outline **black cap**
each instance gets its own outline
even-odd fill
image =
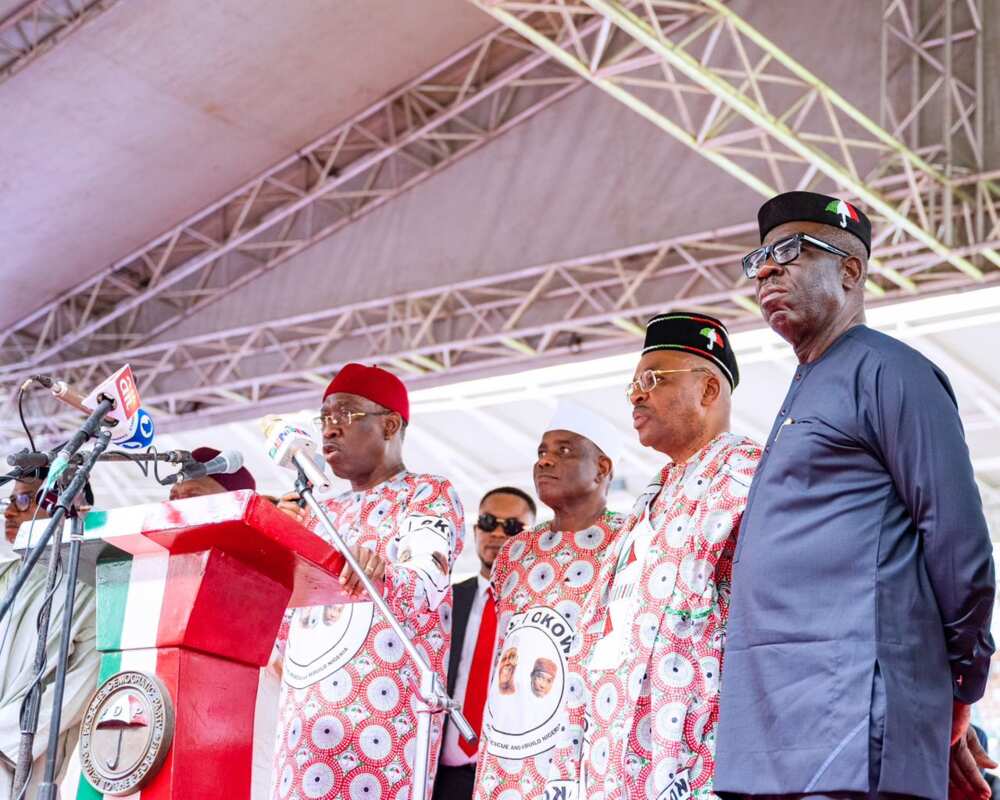
[[[843,228],[858,238],[864,245],[868,256],[871,251],[871,223],[867,216],[851,204],[837,198],[806,191],[792,191],[775,196],[763,204],[757,212],[761,243],[769,231],[782,224],[795,221],[809,221]]]
[[[690,353],[712,362],[723,372],[733,389],[739,384],[739,373],[736,358],[731,346],[728,330],[720,320],[704,314],[682,311],[677,311],[652,317],[647,324],[642,354],[658,350],[673,350]]]

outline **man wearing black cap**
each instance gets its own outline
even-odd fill
[[[767,323],[792,345],[800,362],[771,432],[750,495],[736,551],[718,741],[716,791],[734,795],[882,796],[887,794],[939,798],[949,795],[949,747],[953,747],[952,792],[973,797],[986,792],[966,740],[970,704],[983,695],[993,643],[989,632],[995,585],[990,542],[954,397],[944,373],[913,349],[865,326],[863,295],[872,230],[867,217],[847,202],[807,192],[790,192],[767,201],[758,214],[763,246],[743,258],[745,275],[756,282],[757,297]]]
[[[580,674],[582,686],[568,705],[568,726],[553,763],[549,797],[576,786],[577,797],[656,798],[711,797],[719,681],[734,540],[761,450],[754,441],[729,433],[731,394],[740,377],[727,330],[719,320],[703,314],[678,311],[654,317],[648,324],[642,356],[626,391],[640,443],[670,458],[639,498],[593,584],[597,588],[585,604],[577,628],[586,633],[597,632],[596,641],[570,655],[571,671]]]

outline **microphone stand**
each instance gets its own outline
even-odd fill
[[[352,553],[313,494],[310,476],[316,467],[300,449],[292,456],[299,473],[294,487],[318,519],[332,542],[358,576],[369,597],[402,644],[419,674],[419,684],[416,688],[418,724],[410,800],[425,800],[430,777],[429,770],[430,761],[431,723],[434,714],[447,712],[464,739],[474,742],[477,738],[473,729],[462,714],[460,704],[450,698],[437,675],[429,666],[406,633],[402,625],[394,616],[378,590]]]
[[[26,554],[20,570],[7,594],[0,604],[0,623],[5,618],[32,569],[45,551],[50,539],[58,528],[61,534],[62,523],[67,511],[65,504],[60,502],[57,506],[37,544]],[[81,448],[86,440],[96,435],[103,418],[113,406],[114,401],[106,397],[98,403],[97,407],[79,430],[61,451],[60,456],[66,454],[64,459],[57,458],[55,462],[65,460],[65,464],[54,468],[57,474],[63,470],[74,453]],[[68,486],[77,486],[72,497],[81,490],[87,478],[87,472],[78,470]],[[50,471],[49,481],[56,480]]]
[[[65,686],[77,585],[77,576],[84,530],[83,514],[77,513],[73,519],[68,554],[63,617],[59,651],[57,657],[50,725],[43,779],[37,795],[37,800],[58,800],[58,786],[55,781],[58,757],[62,708]],[[110,444],[111,432],[104,429],[98,436],[98,440],[77,472],[78,477],[82,472],[84,477],[81,488],[98,460]],[[58,506],[65,508],[66,501],[72,504],[80,492],[69,496],[70,486],[58,499]]]
[[[93,448],[59,495],[45,535],[41,539],[33,554],[52,540],[46,582],[46,598],[39,613],[38,632],[34,662],[32,667],[35,678],[21,709],[21,737],[13,787],[14,798],[20,798],[29,779],[33,760],[33,745],[38,726],[43,688],[41,681],[46,669],[48,633],[51,614],[52,599],[58,581],[63,521],[73,508],[74,527],[78,526],[82,536],[82,520],[74,508],[77,497],[81,492],[98,457],[110,445],[111,431],[101,431]],[[66,664],[64,658],[68,657],[69,632],[72,622],[72,603],[75,599],[75,584],[79,558],[80,542],[76,540],[71,548],[70,574],[67,578],[66,595],[72,599],[64,617],[56,680],[62,672],[62,683],[57,685],[51,714],[50,737],[46,765],[46,776],[57,757],[53,750],[53,733],[57,750]],[[21,573],[26,578],[32,566],[27,564]],[[106,413],[106,409],[101,411],[102,418]]]

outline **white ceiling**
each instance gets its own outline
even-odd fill
[[[496,25],[464,0],[365,0],[363,14],[356,3],[326,0],[273,3],[268,0],[170,0],[131,0],[114,5],[10,80],[0,83],[0,115],[6,124],[0,138],[0,226],[5,290],[18,301],[0,305],[0,326],[11,323],[67,287],[95,273],[375,101]]]

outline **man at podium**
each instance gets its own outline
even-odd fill
[[[314,798],[385,797],[411,783],[418,719],[411,703],[418,675],[393,632],[371,602],[358,602],[338,606],[301,608],[287,615],[276,646],[281,661],[282,683],[272,797],[281,800],[293,795]],[[323,433],[323,454],[335,475],[350,482],[351,490],[323,503],[327,513],[369,577],[383,587],[384,597],[444,684],[451,634],[450,568],[460,549],[464,515],[456,493],[447,479],[406,471],[401,452],[409,415],[408,395],[402,381],[382,369],[349,363],[336,376],[324,392],[318,423]],[[288,494],[279,507],[321,535],[318,521]],[[434,775],[443,719],[436,714],[432,727],[430,774]],[[361,593],[359,578],[346,565],[340,581],[351,594]]]

